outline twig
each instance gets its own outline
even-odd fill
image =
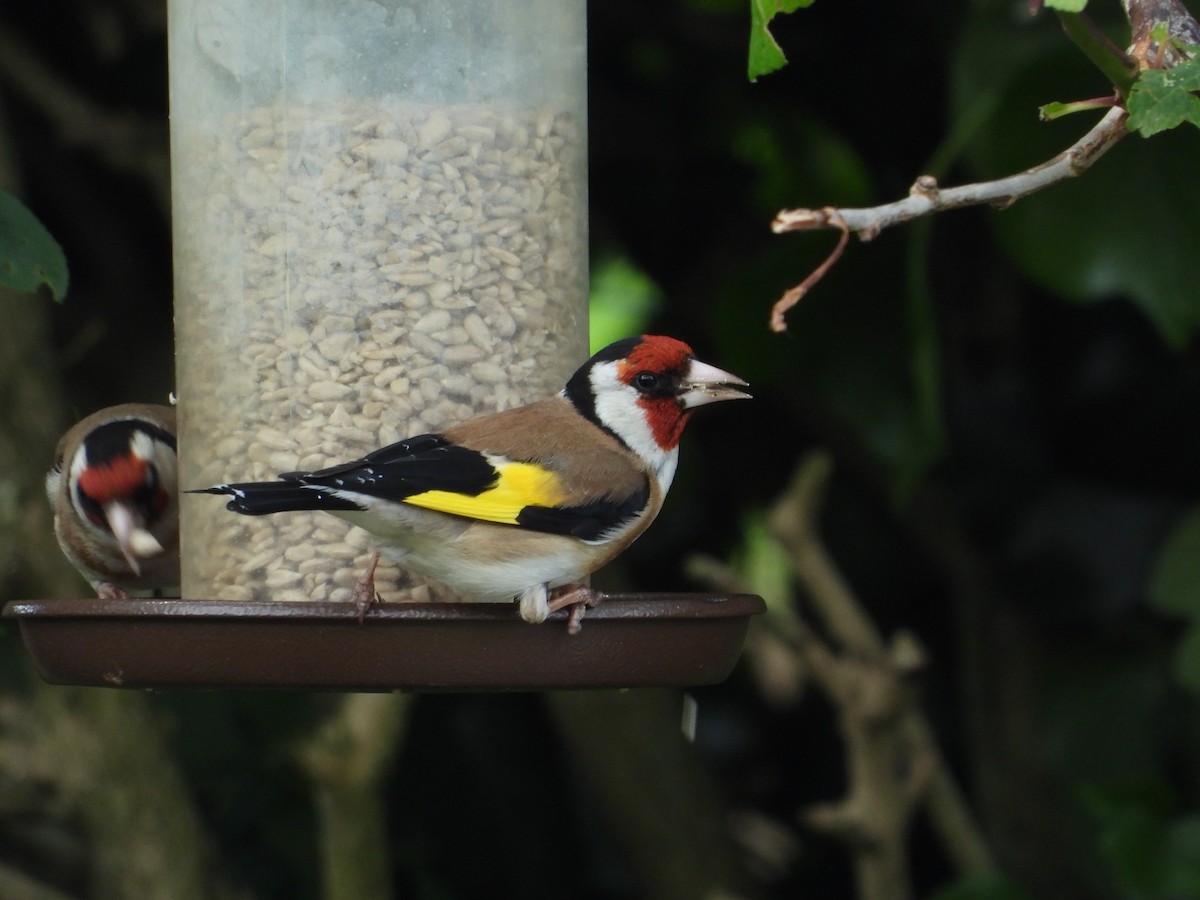
[[[840,229],[841,234],[835,247],[827,257],[803,282],[787,291],[780,300],[775,303],[772,309],[770,326],[773,331],[780,333],[787,330],[785,314],[805,296],[811,287],[817,283],[841,256],[848,242],[850,231],[835,209],[826,210],[831,225]]]
[[[1077,142],[1045,163],[1000,179],[941,189],[933,175],[919,176],[904,199],[869,208],[802,208],[779,211],[771,226],[775,233],[836,228],[844,234],[833,254],[797,286],[786,292],[773,306],[770,321],[772,331],[786,331],[783,317],[828,271],[844,250],[847,229],[864,241],[872,240],[885,228],[936,213],[970,206],[987,205],[1002,209],[1027,196],[1087,171],[1102,155],[1128,133],[1125,110],[1118,103]],[[1200,44],[1200,24],[1179,0],[1121,0],[1131,27],[1132,43],[1128,52],[1119,51],[1084,15],[1060,14],[1060,19],[1068,36],[1114,83],[1122,102],[1140,68],[1171,68],[1189,57],[1184,47]],[[1156,35],[1161,27],[1168,37],[1161,43]]]
[[[798,286],[787,292],[774,306],[770,322],[772,330],[781,331],[784,327],[778,319],[822,277],[841,254],[848,230],[864,241],[872,240],[885,228],[935,213],[982,204],[1004,209],[1024,197],[1085,172],[1109,149],[1127,134],[1125,109],[1114,107],[1090,130],[1074,144],[1048,161],[1022,172],[999,179],[942,189],[932,175],[922,175],[915,181],[906,198],[870,208],[802,208],[779,211],[770,228],[777,234],[798,231],[837,229],[843,231],[843,240],[827,260]]]
[[[884,228],[936,212],[983,204],[1004,208],[1024,197],[1082,173],[1127,133],[1124,109],[1113,108],[1088,132],[1069,148],[1046,162],[1017,174],[995,180],[941,189],[932,176],[920,176],[905,199],[870,208],[838,209],[833,208],[782,210],[770,226],[779,234],[793,231],[847,227],[865,241],[871,240]]]

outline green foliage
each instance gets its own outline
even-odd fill
[[[1051,121],[1075,113],[1099,109],[1106,110],[1112,106],[1111,98],[1103,98],[1098,100],[1092,100],[1065,102],[1054,101],[1041,106],[1038,111],[1039,118],[1045,121]]]
[[[1194,508],[1179,521],[1159,552],[1148,586],[1148,598],[1155,607],[1189,621],[1190,625],[1176,651],[1175,668],[1179,681],[1194,690],[1200,691],[1200,508]]]
[[[1044,6],[1049,9],[1055,10],[1068,13],[1077,13],[1082,12],[1087,5],[1087,0],[1044,0]]]
[[[745,515],[742,531],[742,545],[733,558],[733,565],[752,592],[762,597],[767,604],[769,614],[773,617],[789,618],[794,615],[793,571],[790,553],[771,533],[767,525],[765,511],[757,510]]]
[[[1172,816],[1166,789],[1156,785],[1148,785],[1120,791],[1089,791],[1086,800],[1101,824],[1100,849],[1113,870],[1122,896],[1137,900],[1173,900],[1179,898],[1200,896],[1200,815]]]
[[[1200,58],[1194,57],[1170,69],[1150,69],[1142,73],[1133,86],[1128,99],[1129,127],[1146,137],[1174,128],[1186,122],[1200,128],[1200,99],[1191,92],[1200,91]],[[1187,48],[1194,53],[1200,48]]]
[[[1082,176],[1057,185],[993,214],[994,225],[1003,248],[1028,278],[1064,298],[1086,304],[1125,296],[1152,321],[1167,344],[1182,348],[1200,327],[1200,258],[1191,250],[1200,240],[1200,193],[1180,185],[1200,154],[1200,135],[1194,129],[1178,129],[1151,142],[1121,142]],[[959,115],[968,116],[978,104],[994,103],[994,111],[980,124],[965,153],[976,177],[990,179],[1018,172],[1052,158],[1080,137],[1079,116],[1044,124],[1033,113],[1052,86],[1056,95],[1095,96],[1098,78],[1086,59],[1054,30],[1028,31],[1001,20],[992,9],[990,16],[979,12],[959,45],[953,86]]]
[[[44,284],[49,288],[55,300],[62,301],[68,286],[68,270],[65,256],[59,244],[30,210],[15,197],[0,190],[0,285],[22,291],[32,292]]]
[[[750,81],[756,81],[758,77],[776,71],[786,65],[787,59],[768,28],[775,15],[792,12],[811,5],[814,0],[750,0],[751,14],[751,28],[749,50],[748,75]]]
[[[592,272],[589,301],[589,326],[591,352],[596,351],[619,339],[644,332],[651,318],[662,306],[663,296],[659,287],[646,273],[625,257],[613,257],[599,263]]]

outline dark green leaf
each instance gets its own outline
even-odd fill
[[[812,5],[813,0],[750,0],[751,12],[751,28],[749,52],[748,75],[750,81],[756,81],[759,76],[771,73],[783,67],[787,62],[786,57],[769,30],[770,23],[775,16],[781,13],[791,13],[798,9]]]
[[[1159,782],[1128,785],[1123,788],[1092,788],[1084,792],[1084,799],[1100,825],[1099,848],[1113,871],[1123,896],[1142,898],[1172,898],[1195,897],[1200,891],[1200,818],[1193,815],[1172,816],[1173,801],[1169,790]]]
[[[30,210],[15,197],[0,190],[0,285],[22,291],[34,292],[43,284],[47,285],[55,299],[61,301],[68,287],[68,268],[62,248]]]
[[[1185,515],[1176,525],[1159,552],[1148,584],[1148,596],[1151,603],[1162,610],[1191,617],[1200,617],[1200,507]]]
[[[589,327],[591,346],[593,352],[619,339],[644,332],[650,319],[663,303],[662,291],[650,276],[625,257],[614,257],[600,262],[594,267],[591,277],[589,304]]]
[[[994,213],[994,223],[1003,248],[1028,278],[1063,297],[1083,304],[1125,298],[1140,308],[1170,345],[1181,348],[1200,328],[1200,257],[1191,250],[1200,239],[1200,192],[1188,188],[1187,178],[1200,154],[1200,132],[1189,127],[1158,136],[1154,141],[1121,141],[1082,176],[1063,182]],[[963,113],[990,95],[996,107],[970,142],[967,154],[977,180],[1014,174],[1050,159],[1080,138],[1089,125],[1085,116],[1072,116],[1049,123],[1039,122],[1033,111],[1046,99],[1047,84],[1060,96],[1096,96],[1099,78],[1085,59],[1057,34],[1049,31],[1039,40],[985,19],[960,48],[956,88]],[[1010,61],[997,49],[1020,45],[1021,51]]]
[[[1190,92],[1200,90],[1200,58],[1193,58],[1171,69],[1151,69],[1144,72],[1134,84],[1128,99],[1129,127],[1146,137],[1174,128],[1186,122],[1200,128],[1200,99]]]
[[[1200,692],[1200,509],[1194,509],[1180,520],[1160,550],[1150,577],[1147,592],[1150,603],[1160,609],[1183,617],[1189,621],[1189,627],[1175,649],[1174,671],[1180,683]]]

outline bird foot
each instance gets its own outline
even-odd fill
[[[380,558],[380,551],[375,551],[366,571],[356,584],[353,590],[351,601],[355,606],[359,623],[363,623],[367,612],[372,605],[380,599],[375,588],[374,578],[377,565]]]
[[[606,596],[603,592],[597,591],[585,585],[568,585],[548,601],[548,610],[552,612],[569,607],[567,626],[568,634],[573,635],[578,634],[582,627],[581,622],[587,608],[593,608]]]
[[[126,592],[114,584],[107,582],[102,582],[97,587],[97,599],[109,601],[115,600],[119,601],[129,599]]]

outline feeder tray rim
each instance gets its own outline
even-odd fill
[[[84,618],[137,618],[148,617],[212,619],[217,618],[307,620],[358,620],[356,607],[348,602],[260,600],[244,601],[213,599],[122,599],[74,598],[9,601],[0,614],[7,619]],[[622,620],[720,618],[753,615],[765,612],[765,602],[756,595],[735,593],[647,592],[610,594],[586,613],[583,621]],[[505,621],[518,618],[514,602],[400,602],[375,603],[366,613],[363,625],[376,621]],[[545,625],[566,619],[565,610],[552,614]]]
[[[49,683],[124,688],[251,688],[350,691],[510,691],[590,688],[687,687],[714,684],[729,676],[743,648],[751,615],[766,612],[765,602],[758,596],[737,594],[612,594],[584,617],[580,634],[568,634],[564,609],[539,626],[521,621],[516,603],[385,603],[371,609],[360,624],[355,606],[349,602],[157,600],[21,600],[8,603],[2,617],[16,624],[38,674]]]

